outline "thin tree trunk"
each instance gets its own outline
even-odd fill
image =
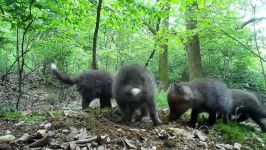
[[[156,44],[154,44],[154,47],[146,63],[145,62],[145,67],[147,67],[149,63],[152,59],[155,53],[156,49]]]
[[[145,22],[143,23],[147,26],[148,26],[149,29],[154,36],[155,38],[155,42],[154,47],[146,63],[145,62],[145,67],[146,67],[148,66],[150,61],[153,59],[156,49],[157,43],[156,45],[157,41],[157,37],[156,37],[158,30],[159,32],[160,26],[161,18],[158,18],[157,21],[155,28],[149,24]]]
[[[19,68],[19,72],[18,85],[18,94],[16,106],[17,110],[19,107],[20,100],[21,98],[23,93],[22,89],[23,79],[23,75],[25,62],[24,45],[25,40],[26,36],[27,33],[29,29],[33,22],[31,10],[32,10],[32,7],[34,0],[31,0],[30,7],[29,5],[30,14],[29,12],[29,17],[31,17],[31,19],[29,23],[26,27],[23,33],[21,45],[21,64]]]
[[[256,26],[255,22],[254,21],[253,25],[254,39],[257,52],[257,53],[260,57],[259,57],[261,69],[262,77],[263,75],[265,86],[266,84],[266,76],[264,67],[262,57],[261,59],[261,52],[259,50],[258,42],[257,41]],[[256,10],[256,6],[252,6],[253,10],[253,13],[255,19]],[[263,101],[262,102],[263,104]]]
[[[16,41],[17,39],[16,44],[16,61],[12,64],[10,68],[12,68],[16,63],[17,61],[17,74],[19,74],[20,68],[20,57],[19,42],[19,29],[17,25],[17,31],[16,32],[17,36],[16,39],[17,37]],[[8,69],[7,73],[7,75],[9,71]]]
[[[202,66],[200,48],[200,43],[199,34],[197,33],[192,33],[194,34],[190,37],[188,37],[187,47],[188,53],[189,70],[190,80],[202,77]],[[186,21],[186,30],[188,31],[192,31],[196,29],[197,27],[197,21],[193,16],[195,7],[197,7],[197,3],[195,1],[192,5],[187,8],[188,17]]]
[[[96,54],[97,40],[98,33],[99,29],[100,17],[102,2],[102,0],[99,0],[98,3],[97,10],[96,23],[93,39],[93,58],[92,69],[96,70],[98,69],[97,62]]]

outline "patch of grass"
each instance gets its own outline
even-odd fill
[[[263,133],[261,136],[262,140],[266,142],[266,133]]]
[[[168,106],[167,97],[167,91],[161,91],[157,93],[156,96],[156,103],[158,107],[164,107]]]
[[[231,143],[238,142],[242,144],[245,144],[252,145],[258,148],[263,148],[261,147],[262,143],[261,142],[255,139],[254,135],[255,135],[260,138],[264,141],[265,144],[266,140],[266,134],[261,134],[255,131],[253,127],[242,124],[237,124],[233,122],[230,122],[230,123],[226,125],[221,122],[220,122],[216,124],[215,130],[218,134],[222,136],[223,139],[227,142]]]
[[[59,116],[63,115],[64,112],[62,111],[50,111],[51,114],[56,117]]]
[[[32,122],[40,122],[45,120],[46,116],[38,114],[33,114],[35,115],[24,116],[21,118],[22,120]]]
[[[60,101],[59,97],[56,95],[51,95],[51,96],[48,102],[49,102],[49,104],[53,105],[59,103]]]
[[[1,118],[12,119],[24,121],[35,122],[40,122],[44,120],[46,116],[39,114],[34,114],[25,116],[24,117],[20,111],[15,111],[17,112],[8,112],[4,113],[3,117]]]
[[[19,111],[15,111],[17,112],[8,112],[4,113],[3,118],[10,119],[18,119],[22,118],[22,113]]]

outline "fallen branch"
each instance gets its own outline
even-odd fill
[[[42,147],[48,145],[50,143],[51,139],[49,135],[46,135],[46,136],[37,141],[34,142],[28,145],[28,147],[33,148],[38,147]]]
[[[75,141],[73,141],[77,144],[83,144],[90,143],[97,140],[98,138],[99,137],[96,136],[92,137],[88,139],[83,139]]]

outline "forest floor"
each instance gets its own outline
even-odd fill
[[[157,126],[153,126],[151,122],[143,122],[134,120],[129,124],[121,124],[117,123],[120,117],[119,111],[115,104],[113,109],[98,109],[92,107],[97,107],[99,102],[95,101],[90,108],[84,111],[80,109],[79,96],[76,97],[66,96],[77,100],[65,100],[60,102],[56,102],[51,98],[54,92],[37,89],[33,89],[28,91],[21,102],[23,110],[14,112],[5,112],[0,115],[0,149],[67,149],[76,150],[97,149],[101,150],[106,149],[139,149],[143,150],[148,149],[156,150],[165,149],[193,149],[197,150],[204,149],[241,149],[245,150],[254,149],[266,149],[265,144],[265,137],[254,124],[238,128],[238,125],[232,124],[226,125],[219,123],[212,127],[207,127],[199,124],[198,128],[190,128],[183,122],[187,121],[168,122],[167,117],[169,110],[166,108],[159,108],[160,117],[163,121],[163,125]],[[6,97],[6,93],[0,85],[0,97]],[[8,101],[15,102],[15,98],[10,97]],[[67,89],[66,93],[70,94],[73,89]],[[188,115],[184,115],[183,120],[187,120]],[[2,100],[0,104],[5,104]]]

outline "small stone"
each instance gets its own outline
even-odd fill
[[[9,135],[0,136],[0,144],[9,143],[15,140],[15,136],[8,134]]]
[[[100,145],[102,146],[98,146],[97,150],[104,150],[105,149],[104,146]]]
[[[120,128],[116,130],[119,132],[121,132],[124,131]]]
[[[45,136],[43,135],[48,131],[44,129],[45,130],[39,130],[37,131],[37,135]]]
[[[204,133],[198,130],[197,129],[194,133],[195,137],[199,138],[201,141],[206,141],[207,137]]]
[[[62,133],[69,133],[69,130],[68,129],[64,129],[63,128]]]
[[[199,141],[199,145],[205,148],[209,147],[207,146],[209,145],[205,142],[201,141]]]
[[[47,129],[51,127],[51,123],[48,123],[44,125],[44,128]]]
[[[95,142],[90,143],[94,146],[98,146],[99,144],[98,143],[94,141]]]
[[[11,131],[9,130],[7,130],[6,129],[5,134],[11,134]]]
[[[233,148],[237,150],[241,150],[241,144],[237,143],[234,143],[234,144]]]

